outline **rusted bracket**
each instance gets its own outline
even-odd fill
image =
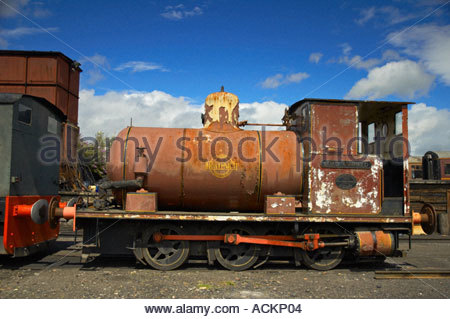
[[[433,234],[436,231],[437,227],[437,214],[434,207],[430,204],[426,203],[422,206],[420,213],[417,213],[413,211],[413,216],[412,223],[413,221],[413,226],[418,226],[420,225],[425,233],[429,235]]]
[[[76,224],[77,212],[76,210],[77,206],[75,203],[71,208],[64,203],[60,203],[58,198],[54,197],[50,201],[48,211],[49,217],[48,217],[51,228],[56,228],[59,222],[60,218],[63,218],[67,220],[73,219],[73,231],[77,230],[76,229]]]

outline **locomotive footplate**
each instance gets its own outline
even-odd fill
[[[353,215],[311,214],[279,215],[266,215],[262,213],[215,212],[197,212],[167,211],[149,212],[131,213],[123,210],[115,209],[105,210],[83,209],[77,210],[76,213],[77,218],[115,219],[138,220],[195,221],[228,222],[300,222],[323,223],[369,223],[394,224],[401,225],[410,230],[412,223],[412,216],[363,215]]]

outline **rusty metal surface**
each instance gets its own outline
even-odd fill
[[[66,90],[57,86],[26,86],[26,94],[27,94],[44,98],[48,101],[54,105],[59,109],[66,115],[68,114],[68,94]]]
[[[0,70],[3,70],[0,73],[0,83],[11,84],[22,84],[26,82],[26,57],[6,56],[0,56]],[[20,92],[10,92],[13,93],[22,93]]]
[[[0,85],[0,93],[12,93],[25,94],[25,86],[17,85]]]
[[[357,151],[357,144],[354,138],[358,135],[357,128],[357,105],[353,104],[335,104],[331,105],[313,104],[311,106],[311,137],[316,144],[318,153],[323,154],[329,152],[335,151],[336,153],[351,154],[355,155]]]
[[[78,64],[59,52],[29,51],[14,51],[0,50],[0,68],[2,71],[0,74],[0,92],[9,93],[22,93],[44,98],[59,108],[64,114],[68,116],[70,122],[77,124],[78,112],[79,74],[81,71]]]
[[[37,85],[57,85],[78,97],[79,81],[79,74],[82,70],[78,67],[74,67],[74,62],[60,53],[54,52],[39,52],[42,54],[36,55],[34,51],[0,51],[0,65],[2,72],[0,75],[0,83],[4,84]]]
[[[78,124],[78,108],[79,98],[75,95],[69,92],[68,97],[67,116],[69,122],[75,124],[75,125]]]
[[[58,84],[65,88],[69,87],[68,86],[68,66],[62,67],[62,62],[59,58],[35,57],[29,57],[28,60],[28,70],[27,68],[28,77],[27,81],[32,84]]]
[[[392,233],[388,232],[380,231],[359,231],[355,232],[358,242],[359,248],[358,252],[360,256],[371,256],[375,255],[384,256],[392,256],[395,249],[395,239]]]
[[[378,214],[381,210],[383,192],[381,183],[383,166],[382,162],[374,155],[366,156],[356,155],[357,151],[356,137],[358,136],[358,112],[356,104],[344,100],[333,104],[329,101],[322,101],[318,104],[312,100],[311,104],[305,104],[297,111],[296,128],[304,140],[302,144],[304,149],[305,161],[303,204],[311,213],[326,214]]]
[[[223,92],[218,92],[208,95],[205,101],[204,128],[208,128],[214,123],[219,124],[221,130],[223,130],[223,126],[227,124],[237,128],[238,124],[239,116],[239,100],[237,96],[231,93],[221,91]]]
[[[99,211],[87,209],[82,209],[77,212],[77,218],[93,218],[122,219],[137,220],[141,219],[154,220],[178,220],[183,221],[187,220],[196,221],[212,221],[225,222],[230,221],[269,222],[305,222],[324,223],[328,222],[347,223],[372,223],[395,224],[402,224],[406,228],[411,228],[412,224],[412,217],[388,216],[368,216],[346,215],[342,216],[320,215],[311,215],[297,214],[293,216],[287,215],[280,216],[272,215],[265,215],[258,213],[229,213],[207,212],[198,213],[182,211],[160,211],[157,213],[140,213],[138,214],[128,213],[122,210],[117,210]]]
[[[79,96],[79,90],[80,74],[80,70],[76,68],[70,67],[69,70],[69,80],[68,91],[73,95],[77,97]]]
[[[157,212],[157,193],[137,192],[127,192],[126,209],[127,212]]]
[[[280,192],[293,195],[301,193],[301,161],[297,155],[296,136],[294,132],[282,131],[274,131],[264,132],[239,130],[231,132],[218,132],[207,129],[179,129],[132,127],[121,131],[118,136],[123,141],[128,140],[127,144],[114,140],[111,149],[111,158],[108,168],[108,177],[112,180],[135,179],[134,167],[136,156],[136,146],[147,148],[144,152],[150,163],[149,172],[145,180],[145,189],[151,192],[157,192],[159,197],[159,205],[161,209],[220,211],[228,210],[245,211],[263,211],[264,203],[264,196]],[[276,141],[270,149],[274,156],[262,153],[265,146],[270,145],[271,141]],[[122,192],[116,192],[116,198],[121,202]]]
[[[340,161],[344,163],[350,163],[355,162],[364,163],[370,163],[370,168],[329,168],[324,165],[323,155],[319,155],[310,163],[309,176],[309,186],[310,192],[309,211],[314,213],[341,214],[378,214],[381,210],[382,191],[381,187],[382,173],[382,162],[374,156],[368,156],[364,158],[357,156],[350,157],[346,155],[326,155],[327,161],[338,161],[340,156]],[[349,181],[351,176],[353,183]]]
[[[293,196],[271,195],[267,196],[266,195],[265,212],[266,214],[285,215],[295,215],[295,197]]]

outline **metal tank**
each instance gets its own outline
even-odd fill
[[[138,127],[128,127],[120,132],[111,147],[108,169],[108,176],[111,181],[128,181],[140,179],[142,187],[145,191],[157,193],[159,210],[231,211],[263,211],[265,196],[280,193],[291,195],[300,195],[302,191],[302,152],[295,133],[291,131],[257,131],[243,130],[239,128],[239,99],[233,94],[221,91],[209,95],[205,102],[205,112],[202,116],[204,129],[189,129]],[[114,191],[116,199],[124,204],[125,194],[132,189]]]

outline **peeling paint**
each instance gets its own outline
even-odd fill
[[[382,161],[375,156],[369,156],[363,160],[371,162],[370,169],[348,168],[330,168],[321,166],[322,160],[321,158],[312,162],[309,176],[310,194],[311,199],[308,204],[312,213],[341,214],[345,213],[356,214],[377,214],[381,209],[381,195],[379,190],[382,170]],[[338,178],[347,174],[350,175],[356,179],[356,185],[348,189],[339,187],[335,182]],[[328,155],[327,160],[349,161],[346,156],[342,155],[341,157]]]
[[[268,215],[253,213],[255,214],[229,213],[212,213],[173,212],[171,211],[156,213],[139,213],[133,214],[115,210],[111,211],[81,210],[77,212],[77,220],[80,221],[84,219],[98,218],[103,219],[121,219],[144,220],[177,220],[184,221],[188,220],[193,221],[228,222],[239,222],[243,221],[250,222],[312,222],[321,223],[325,222],[372,223],[380,223],[403,224],[403,227],[408,227],[412,225],[412,217],[408,216],[385,217],[369,215],[363,216],[358,215],[341,217],[335,215],[323,216],[298,214],[294,215]]]

